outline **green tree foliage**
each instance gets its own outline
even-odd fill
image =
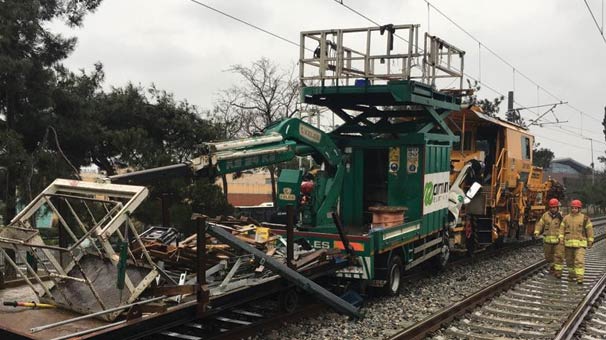
[[[54,68],[73,51],[76,40],[52,33],[45,26],[52,21],[62,21],[71,26],[79,26],[87,13],[96,9],[101,1],[94,0],[25,1],[19,0],[0,1],[0,116],[3,120],[2,126],[10,140],[6,142],[15,148],[3,150],[2,163],[7,169],[8,182],[6,215],[9,219],[15,212],[15,195],[18,186],[22,186],[20,192],[24,194],[30,191],[31,179],[34,169],[32,156],[42,143],[48,127],[56,122],[57,113],[53,108],[53,99],[56,82],[56,73]],[[15,152],[18,148],[26,153]]]
[[[480,99],[475,95],[471,96],[470,101],[472,105],[476,105],[480,107],[484,113],[494,117],[496,117],[500,110],[500,105],[504,99],[504,96],[495,97],[495,98],[491,100],[487,99]],[[480,92],[481,87],[480,83],[476,80],[473,84],[468,80],[469,89],[470,88],[474,89],[474,93]]]
[[[196,144],[220,137],[220,131],[211,123],[201,118],[198,109],[184,101],[176,101],[172,95],[154,87],[147,89],[131,85],[103,92],[104,73],[101,63],[95,64],[93,71],[73,73],[60,64],[75,49],[76,39],[52,33],[47,27],[50,22],[61,21],[71,26],[80,26],[86,14],[96,9],[102,0],[76,0],[38,1],[0,0],[0,168],[2,182],[1,197],[6,202],[5,221],[15,214],[16,194],[25,203],[57,177],[77,178],[79,167],[93,163],[110,175],[119,167],[139,169],[180,162],[196,154]],[[172,193],[175,210],[189,212],[178,216],[179,221],[188,221],[192,211],[202,212],[210,215],[229,212],[230,207],[224,199],[215,199],[217,187],[207,180],[195,182],[179,179],[166,183],[159,183],[152,188],[152,196],[143,208],[140,218],[149,223],[160,221],[153,218],[157,210],[155,195],[160,192]]]
[[[184,162],[196,156],[198,147],[200,143],[223,138],[220,128],[204,119],[196,107],[184,101],[176,101],[173,95],[153,87],[146,89],[129,84],[123,88],[113,88],[109,93],[101,92],[96,95],[94,101],[94,110],[96,118],[95,134],[98,138],[90,152],[91,160],[108,174],[114,174],[115,169],[128,167],[132,171]],[[161,194],[168,194],[172,224],[182,226],[191,226],[190,218],[193,211],[210,215],[229,214],[232,209],[218,187],[207,179],[201,178],[194,181],[187,179],[169,179],[156,181],[151,187],[151,196],[138,211],[138,218],[147,223],[158,223],[161,219]]]
[[[203,142],[220,138],[220,130],[207,120],[203,119],[197,108],[185,101],[176,101],[173,95],[153,87],[146,89],[129,84],[123,88],[114,88],[108,93],[102,92],[95,96],[94,107],[97,124],[95,133],[97,140],[90,156],[93,162],[111,175],[122,163],[136,170],[186,161],[196,155],[196,147]]]
[[[523,118],[522,118],[519,110],[512,110],[506,112],[506,120],[515,124],[526,127],[526,123]]]
[[[536,142],[533,152],[533,164],[534,166],[538,166],[543,168],[547,168],[550,166],[551,162],[554,158],[554,152],[547,148],[539,148],[540,144]]]

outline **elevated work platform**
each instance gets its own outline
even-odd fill
[[[310,86],[343,86],[354,85],[357,79],[365,79],[371,85],[384,84],[391,80],[415,80],[439,88],[450,87],[454,79],[459,81],[454,85],[460,90],[463,85],[463,72],[465,52],[437,37],[425,33],[422,49],[419,43],[419,25],[391,25],[378,26],[373,27],[308,31],[301,33],[299,73],[303,87]],[[441,80],[446,80],[445,84],[437,84]]]
[[[416,133],[431,134],[444,141],[453,141],[457,139],[444,122],[449,113],[460,109],[460,94],[462,94],[464,57],[465,52],[437,37],[425,34],[422,49],[419,43],[419,25],[387,25],[378,27],[309,31],[301,33],[300,66],[301,102],[327,107],[345,122],[333,134],[353,133],[364,135],[383,133],[406,134]],[[441,85],[451,86],[453,83],[456,87],[438,91]]]
[[[458,110],[460,107],[460,99],[454,96],[436,91],[431,86],[415,81],[397,80],[393,80],[384,85],[370,85],[362,80],[358,86],[328,86],[306,87],[302,89],[302,100],[306,103],[327,106],[337,106],[347,109],[362,109],[361,105],[377,106],[429,105],[438,109],[451,110]]]

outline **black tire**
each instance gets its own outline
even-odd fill
[[[397,255],[393,255],[389,261],[387,268],[387,281],[383,289],[384,295],[391,296],[395,296],[399,294],[401,286],[402,278],[403,267],[401,258]]]
[[[283,291],[279,294],[279,303],[280,311],[286,313],[290,313],[294,312],[297,308],[299,304],[299,295],[295,288],[291,288]]]

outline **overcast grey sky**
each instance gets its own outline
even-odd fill
[[[566,100],[573,106],[561,106],[554,110],[559,120],[569,122],[561,126],[531,127],[539,143],[554,150],[557,158],[572,157],[587,165],[591,162],[590,141],[582,138],[594,138],[594,159],[606,149],[601,123],[606,103],[606,46],[583,0],[429,0],[432,4],[483,43],[483,47],[446,19],[424,1],[342,0],[345,4],[379,23],[421,24],[421,30],[430,32],[466,51],[465,69],[469,75],[482,80],[485,84],[478,96],[492,98],[498,95],[490,87],[504,94],[515,87],[516,101],[524,107]],[[54,29],[78,38],[77,49],[65,63],[72,69],[90,69],[97,60],[105,64],[106,86],[123,86],[129,81],[146,86],[152,84],[204,109],[210,109],[219,90],[230,87],[237,79],[225,70],[232,64],[249,64],[264,56],[287,68],[292,67],[298,60],[298,48],[219,14],[188,0],[104,0],[96,12],[86,17],[82,28],[70,29],[54,24]],[[320,29],[374,26],[370,22],[333,0],[282,1],[274,0],[198,0],[206,4],[294,41],[298,42],[300,31]],[[603,0],[587,0],[599,24],[603,21]],[[487,51],[489,47],[516,68],[516,72]],[[535,113],[522,111],[527,121],[535,117]],[[540,85],[541,89],[523,77],[520,72]]]

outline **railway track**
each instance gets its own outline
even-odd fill
[[[265,299],[258,300],[236,308],[218,312],[204,319],[191,322],[156,333],[142,339],[182,339],[189,340],[212,339],[238,339],[257,334],[261,330],[265,331],[279,327],[285,322],[292,322],[305,317],[317,315],[327,308],[323,305],[316,303],[309,303],[303,304],[291,312],[285,311],[284,298],[278,295],[270,299],[270,303]],[[472,258],[464,256],[456,257],[450,265],[457,266],[462,265],[485,258],[493,256],[500,252],[509,251],[536,244],[539,240],[530,241],[511,244],[499,249],[487,249],[478,253]],[[428,275],[428,271],[420,268],[403,277],[404,282],[415,280]],[[305,301],[304,297],[298,298]]]
[[[284,298],[278,295],[272,298],[259,300],[212,314],[206,318],[190,322],[161,331],[142,339],[179,339],[190,340],[213,339],[238,339],[257,334],[261,330],[265,331],[279,327],[285,322],[291,322],[309,316],[317,315],[327,308],[325,306],[312,302],[304,304],[285,312]],[[488,249],[477,254],[474,258],[460,257],[454,259],[452,265],[463,265],[487,257],[494,256],[501,251],[514,251],[519,248],[538,244],[541,240],[530,240],[506,246],[500,249]],[[527,276],[533,273],[549,280],[549,275],[546,275],[545,262],[534,264],[534,268],[518,273],[519,276]],[[578,292],[586,292],[596,277],[587,269],[586,283],[582,287],[578,287]],[[414,280],[423,275],[428,275],[426,270],[416,270],[410,274],[403,277],[404,281]],[[595,220],[596,227],[600,225],[606,225],[606,218]],[[602,257],[606,256],[606,247],[603,243],[596,244],[594,248],[604,248],[605,252]],[[439,328],[434,325],[432,329],[422,333],[423,334],[419,339]],[[393,339],[410,339],[409,335],[400,336],[396,335]],[[498,337],[489,337],[488,339],[498,339]],[[604,227],[600,227],[602,235]],[[591,263],[588,258],[587,265]],[[489,287],[488,291],[494,289]]]
[[[593,311],[590,311],[575,334],[575,338],[586,340],[606,339],[606,292],[602,291],[600,297],[592,307]]]
[[[606,285],[606,247],[604,239],[604,218],[597,221],[600,241],[595,243],[595,247],[587,252],[585,281],[582,285],[567,281],[567,270],[564,271],[563,279],[557,279],[548,273],[546,261],[540,261],[504,279],[429,317],[417,324],[394,335],[391,339],[416,339],[431,338],[433,333],[434,338],[503,340],[508,339],[572,339],[579,326]]]
[[[254,335],[262,329],[270,329],[278,327],[285,321],[292,321],[317,314],[327,308],[323,305],[315,302],[304,303],[289,311],[285,310],[281,305],[283,297],[278,295],[275,299],[254,301],[238,307],[213,314],[203,319],[190,322],[171,328],[143,338],[150,340],[161,339],[206,340],[239,339]]]

